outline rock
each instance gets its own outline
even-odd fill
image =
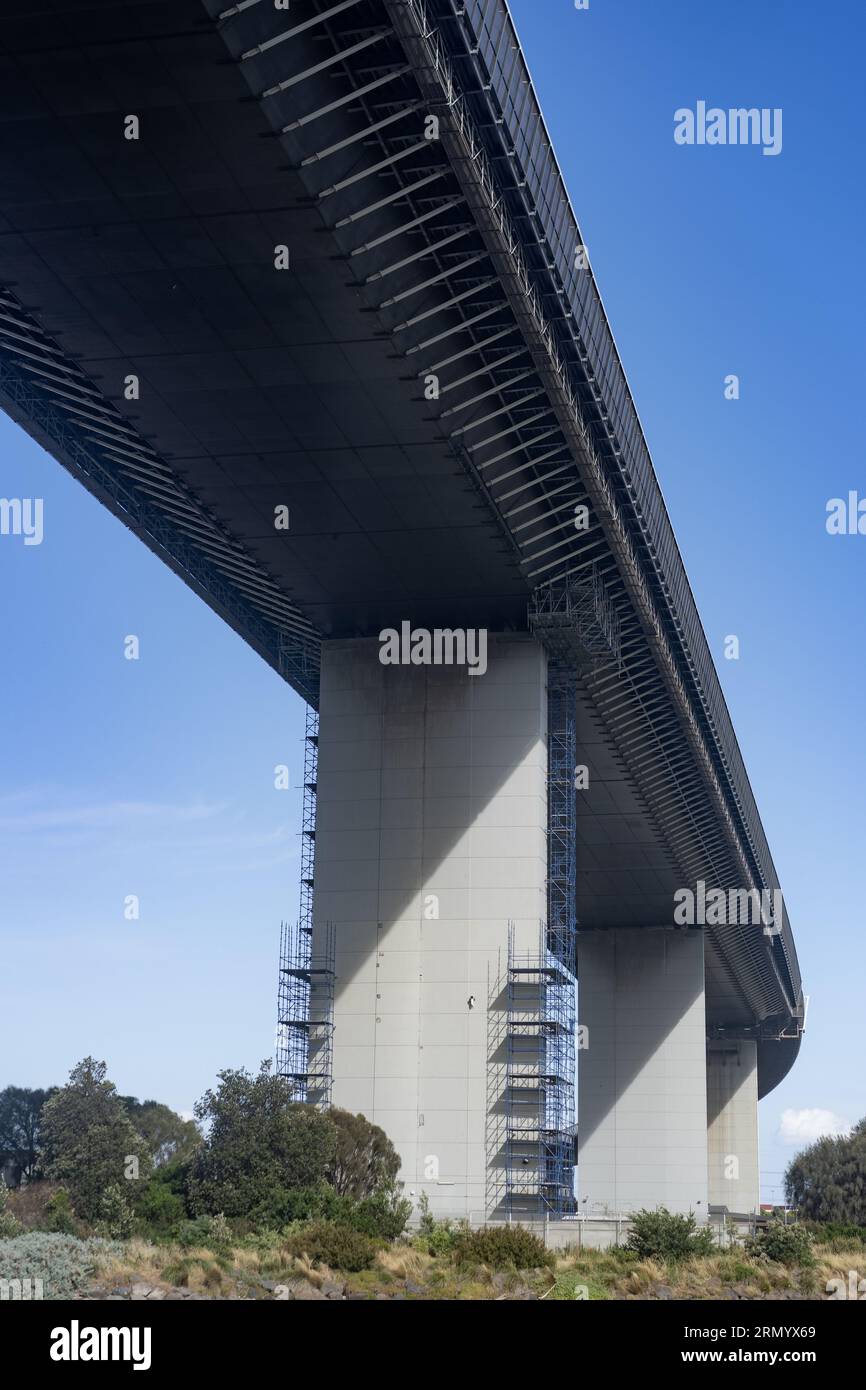
[[[426,1289],[422,1286],[411,1282],[407,1280],[405,1284],[406,1293],[414,1295],[422,1295],[426,1293]]]
[[[305,1282],[301,1281],[291,1291],[291,1295],[295,1300],[304,1301],[324,1300],[325,1296],[320,1290]]]
[[[324,1295],[329,1298],[335,1297],[342,1298],[345,1289],[345,1285],[331,1280],[324,1280],[321,1286],[321,1290]]]

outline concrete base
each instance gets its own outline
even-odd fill
[[[630,929],[586,934],[578,940],[579,1024],[588,1031],[578,1054],[578,1198],[580,1214],[588,1218],[615,1216],[662,1205],[679,1212],[694,1211],[699,1221],[706,1220],[708,1202],[706,1057],[703,938],[701,932]]]
[[[546,918],[547,843],[546,656],[531,637],[489,637],[487,673],[470,676],[466,667],[381,665],[377,640],[326,641],[322,651],[313,943],[329,921],[337,927],[333,1103],[380,1123],[402,1157],[401,1180],[415,1202],[425,1191],[433,1213],[484,1221],[491,1203],[489,1078],[491,1041],[488,1005],[507,967],[508,921],[514,921],[518,950],[537,950],[540,922]]]
[[[758,1210],[760,1201],[758,1127],[757,1043],[749,1040],[711,1041],[707,1043],[707,1073],[709,1202],[715,1206],[724,1206],[732,1213],[752,1213]]]

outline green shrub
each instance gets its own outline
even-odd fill
[[[433,1256],[439,1256],[452,1253],[455,1248],[461,1228],[454,1225],[449,1218],[438,1222],[430,1212],[429,1198],[426,1192],[422,1192],[419,1202],[419,1233],[415,1241],[416,1247]]]
[[[256,1229],[280,1229],[294,1222],[311,1220],[329,1216],[328,1203],[330,1198],[337,1204],[339,1200],[333,1190],[324,1183],[294,1188],[273,1186],[249,1213],[249,1219]]]
[[[855,1224],[835,1221],[822,1222],[816,1221],[805,1221],[803,1225],[812,1235],[816,1243],[827,1245],[834,1251],[841,1251],[853,1245],[860,1245],[866,1247],[866,1228]]]
[[[442,1221],[434,1221],[432,1229],[419,1238],[427,1252],[434,1257],[450,1254],[454,1251],[461,1233],[460,1228],[454,1225],[451,1220],[447,1219]]]
[[[128,1238],[132,1232],[134,1221],[133,1210],[123,1189],[114,1184],[107,1187],[103,1193],[99,1205],[99,1218],[96,1224],[96,1230],[98,1234],[107,1238],[120,1240]]]
[[[626,1246],[642,1259],[675,1260],[687,1259],[692,1256],[712,1254],[716,1248],[713,1232],[707,1227],[698,1228],[694,1214],[674,1214],[663,1206],[652,1211],[644,1209],[631,1216],[631,1227]]]
[[[375,1239],[394,1240],[404,1231],[411,1211],[411,1202],[400,1197],[398,1191],[381,1189],[372,1195],[359,1199],[338,1193],[325,1182],[316,1185],[294,1189],[274,1188],[252,1213],[253,1224],[260,1229],[282,1229],[295,1223],[323,1220],[350,1227]]]
[[[309,1223],[288,1236],[286,1243],[288,1251],[297,1256],[305,1255],[315,1264],[325,1264],[332,1268],[348,1272],[357,1272],[370,1268],[375,1258],[376,1246],[369,1237],[349,1226],[326,1220],[318,1220]]]
[[[156,1178],[152,1178],[146,1185],[138,1197],[135,1204],[136,1223],[141,1234],[146,1234],[158,1239],[169,1239],[187,1218],[186,1207],[182,1196],[172,1190],[169,1185]]]
[[[52,1193],[45,1205],[45,1229],[51,1232],[61,1234],[75,1234],[75,1215],[69,1194],[62,1186]]]
[[[117,1243],[95,1238],[85,1240],[59,1233],[31,1232],[0,1243],[0,1279],[41,1279],[43,1284],[43,1297],[47,1300],[61,1300],[70,1298],[78,1291],[93,1283],[97,1258],[120,1255],[122,1247]]]
[[[758,1231],[755,1236],[747,1238],[745,1245],[748,1254],[754,1257],[786,1265],[798,1265],[806,1268],[815,1264],[815,1258],[812,1249],[813,1239],[811,1232],[800,1224],[785,1225],[777,1221],[773,1221],[766,1227]]]
[[[454,1252],[458,1264],[483,1264],[495,1269],[513,1268],[518,1269],[539,1268],[553,1264],[555,1258],[539,1237],[522,1225],[491,1225],[475,1230],[464,1228],[459,1229],[453,1244]]]
[[[19,1235],[23,1229],[21,1224],[12,1212],[7,1210],[8,1190],[4,1182],[0,1178],[0,1239],[8,1239]]]
[[[411,1202],[400,1197],[397,1191],[381,1190],[356,1202],[349,1198],[337,1199],[346,1205],[335,1213],[334,1219],[374,1239],[392,1241],[398,1238],[404,1231],[411,1212]]]
[[[233,1245],[233,1234],[230,1226],[223,1213],[212,1216],[202,1216],[183,1222],[177,1230],[176,1238],[179,1245],[186,1249],[202,1247],[218,1252],[228,1251]]]

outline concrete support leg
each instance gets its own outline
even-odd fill
[[[709,1200],[712,1205],[726,1207],[731,1214],[747,1214],[757,1211],[760,1202],[758,1125],[757,1043],[750,1040],[714,1041],[707,1044],[707,1071]]]
[[[694,1211],[700,1222],[707,1215],[706,1053],[703,937],[700,932],[627,929],[588,933],[578,940],[578,1019],[583,1030],[578,1057],[578,1210],[586,1217],[613,1215],[663,1205],[676,1212]]]
[[[540,922],[546,917],[546,658],[541,645],[526,637],[489,637],[487,673],[470,676],[464,666],[382,666],[375,639],[325,642],[322,656],[313,939],[329,921],[336,925],[333,1104],[364,1114],[384,1129],[402,1157],[401,1179],[415,1201],[426,1191],[433,1213],[483,1220],[489,1204],[488,999],[507,966],[508,922],[512,920],[523,951],[537,948]]]

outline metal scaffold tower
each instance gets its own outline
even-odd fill
[[[535,953],[516,952],[514,925],[509,928],[506,1045],[505,1203],[509,1218],[567,1217],[575,1212],[574,1184],[576,1089],[576,879],[577,875],[576,738],[577,683],[582,669],[619,658],[619,623],[599,575],[592,566],[585,577],[537,589],[529,610],[529,626],[548,651],[548,916]]]
[[[576,756],[576,675],[574,668],[551,662],[548,669],[548,902],[547,949],[572,973],[576,968],[576,797],[575,782]]]
[[[319,949],[313,952],[313,902],[318,744],[318,714],[308,706],[306,718],[304,784],[301,842],[301,875],[299,916],[297,925],[281,924],[281,931],[276,1048],[277,1072],[289,1081],[295,1099],[326,1108],[331,1102],[332,1076],[335,928],[330,922],[320,936]]]
[[[575,974],[548,948],[546,928],[541,930],[538,951],[520,954],[515,948],[514,926],[510,924],[507,996],[505,1182],[506,1211],[510,1219],[564,1218],[574,1213],[575,1037]]]

